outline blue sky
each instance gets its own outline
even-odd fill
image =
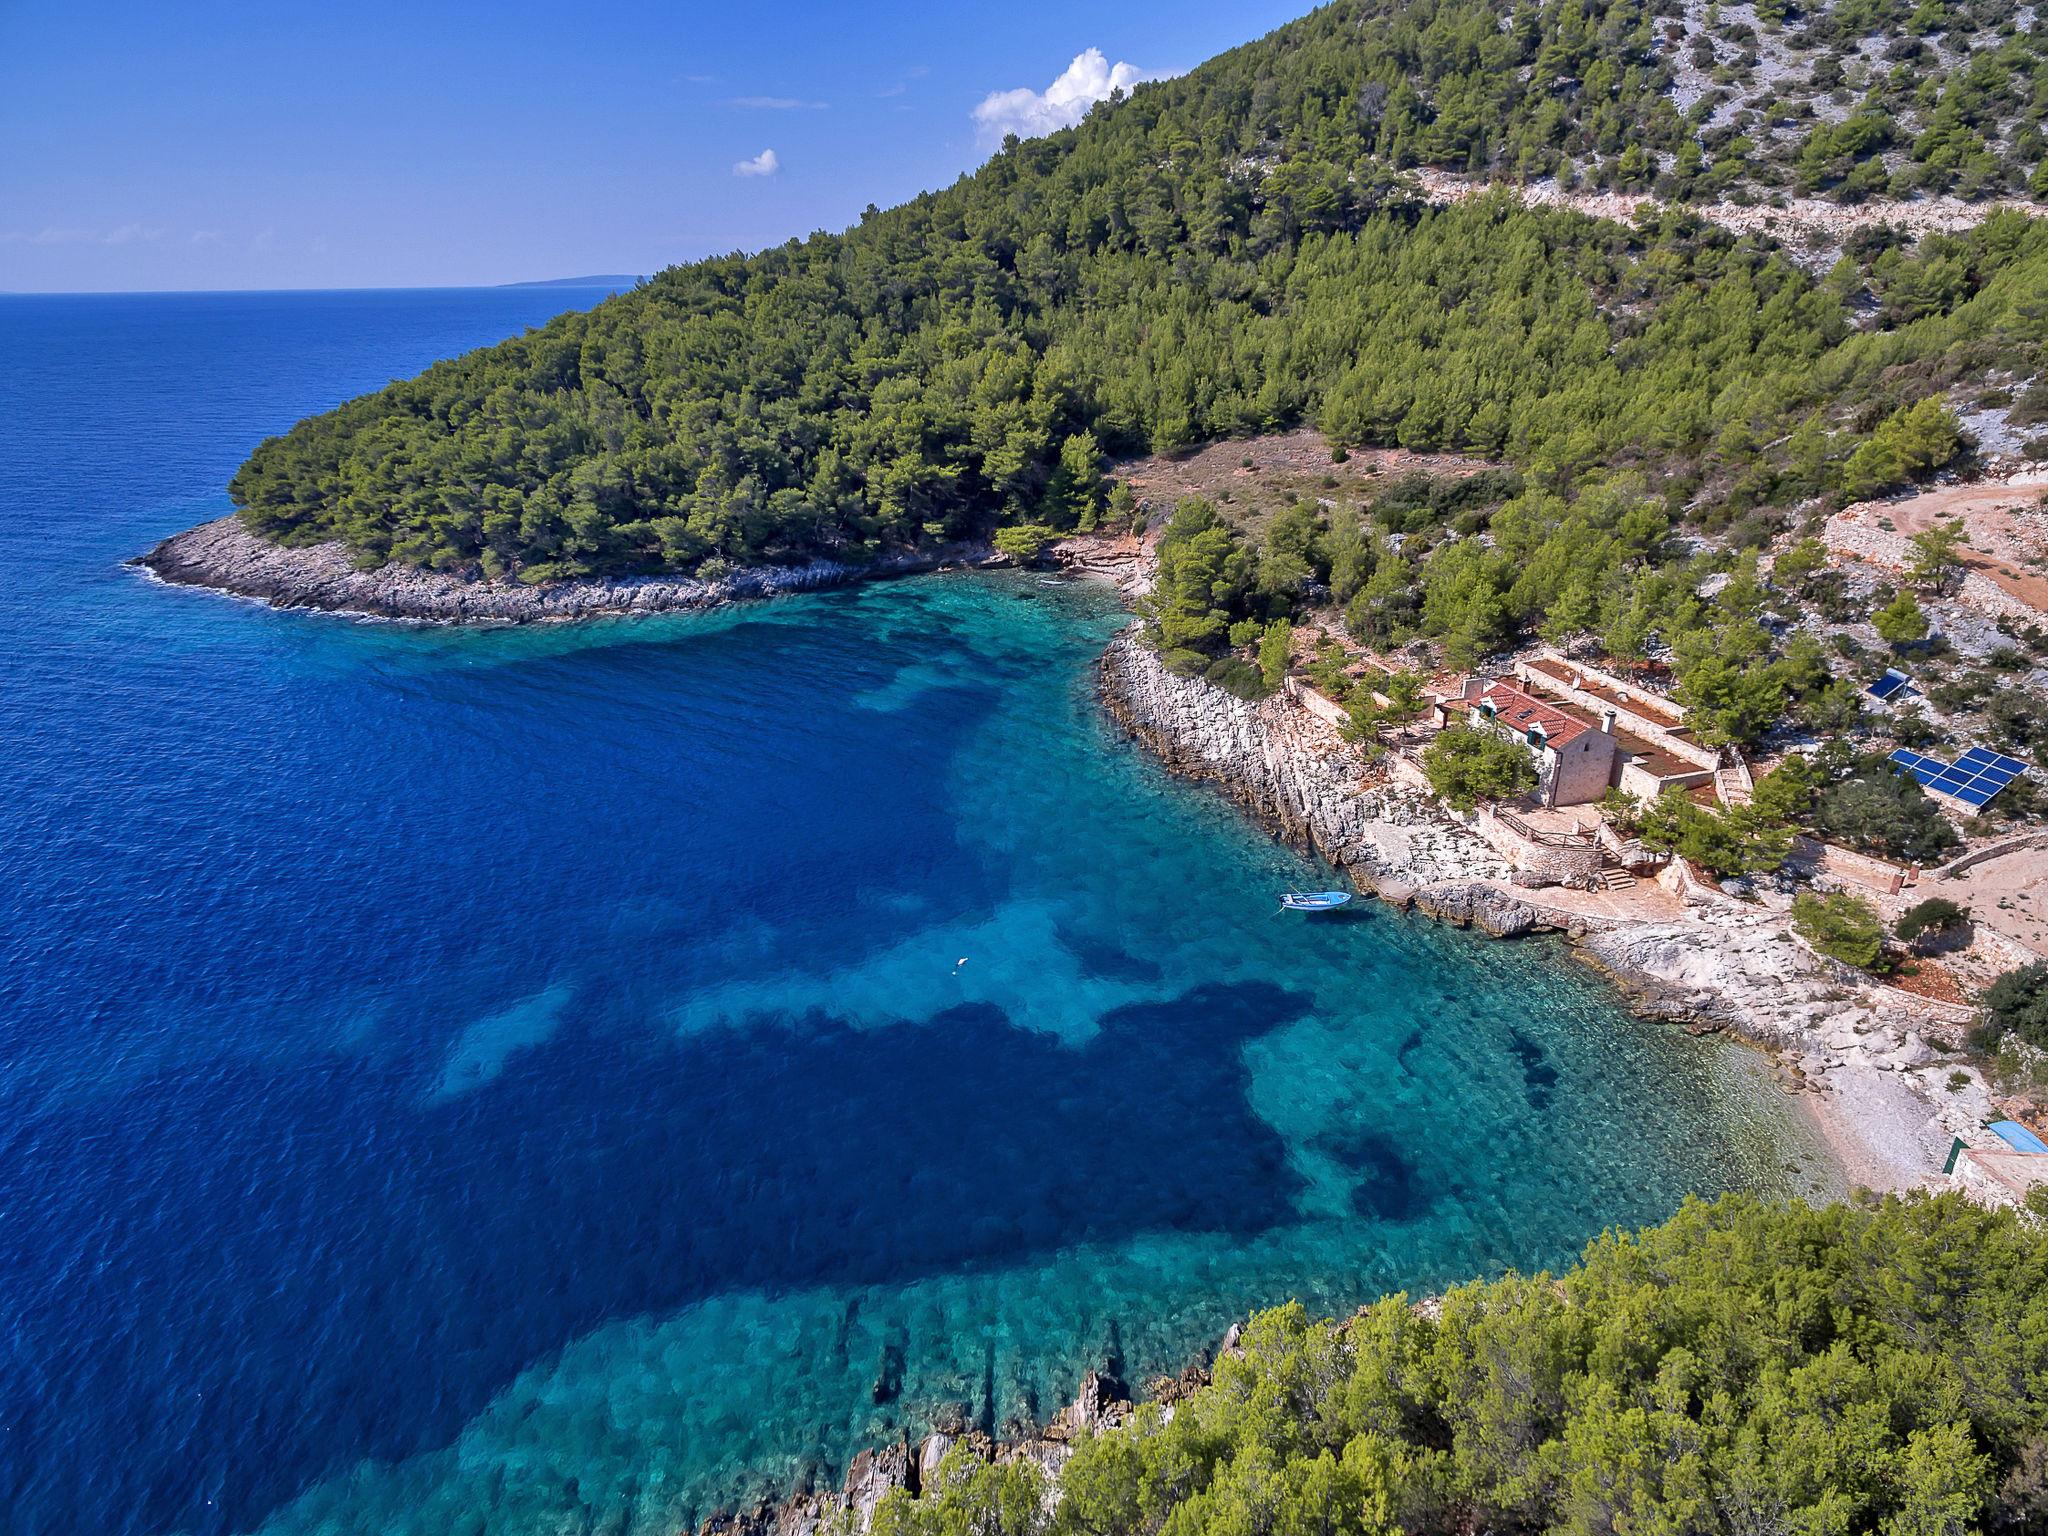
[[[1001,126],[1058,120],[1060,96],[1095,88],[1120,63],[1141,74],[1178,72],[1307,10],[1307,0],[1044,0],[1025,6],[780,3],[664,6],[629,0],[598,10],[553,4],[445,5],[364,0],[331,6],[0,1],[0,290],[56,291],[468,284],[637,271],[849,224],[870,201],[884,207],[974,168]],[[1045,93],[1091,48],[1062,93]]]

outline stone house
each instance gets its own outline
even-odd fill
[[[1688,727],[1684,706],[1602,671],[1547,650],[1517,663],[1514,675],[1530,691],[1603,721],[1618,745],[1618,759],[1613,784],[1647,803],[1671,786],[1688,790],[1713,783],[1721,755],[1696,740]]]
[[[1460,693],[1437,701],[1438,724],[1444,727],[1460,716],[1476,728],[1489,729],[1522,741],[1530,752],[1539,779],[1533,797],[1547,808],[1597,802],[1616,778],[1618,748],[1611,715],[1603,720],[1589,718],[1584,712],[1537,696],[1507,679],[1466,679]]]

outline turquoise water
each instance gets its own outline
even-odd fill
[[[499,293],[0,302],[0,336],[21,366],[0,384],[0,617],[12,674],[0,697],[0,959],[0,1497],[22,1531],[666,1531],[720,1506],[839,1472],[852,1454],[954,1405],[996,1428],[1051,1412],[1105,1359],[1136,1381],[1186,1364],[1247,1309],[1293,1297],[1334,1312],[1387,1290],[1563,1261],[1605,1224],[1659,1219],[1689,1190],[1803,1191],[1832,1179],[1747,1054],[1633,1019],[1550,943],[1499,944],[1373,907],[1333,920],[1276,915],[1276,893],[1329,878],[1115,736],[1093,703],[1093,659],[1124,618],[1101,589],[1021,575],[925,578],[696,616],[464,633],[288,614],[142,581],[120,558],[207,514],[246,446],[304,410],[535,318],[547,298]]]
[[[907,734],[942,694],[994,688],[994,708],[958,737],[933,785],[953,846],[987,881],[991,899],[961,905],[942,888],[871,893],[894,929],[882,942],[787,951],[771,929],[749,925],[720,950],[723,979],[690,991],[660,1013],[681,1036],[752,1031],[770,1052],[846,1028],[895,1065],[904,1092],[877,1112],[916,1122],[951,1085],[890,1037],[913,1019],[1030,1035],[1038,1068],[996,1075],[986,1112],[1063,1118],[1079,1103],[1089,1153],[1048,1192],[1045,1171],[974,1127],[867,1165],[828,1224],[969,1222],[1014,1257],[888,1283],[734,1291],[673,1313],[614,1322],[525,1373],[445,1450],[318,1489],[271,1528],[436,1530],[483,1509],[521,1530],[576,1508],[652,1532],[702,1517],[708,1505],[835,1474],[858,1447],[887,1440],[947,1403],[996,1428],[1056,1410],[1088,1365],[1115,1358],[1135,1380],[1178,1369],[1248,1308],[1294,1297],[1332,1313],[1387,1291],[1561,1261],[1607,1222],[1655,1219],[1688,1190],[1796,1188],[1797,1134],[1746,1054],[1631,1019],[1552,943],[1496,944],[1377,908],[1340,922],[1273,915],[1273,893],[1319,877],[1302,859],[1254,834],[1217,798],[1175,783],[1108,729],[1093,703],[1089,660],[1121,618],[1098,589],[988,577],[935,579],[787,603],[734,620],[767,657],[789,627],[895,660],[848,693],[852,709],[900,718]],[[1148,1230],[1071,1243],[1064,1229],[1088,1223],[1082,1186],[1152,1186],[1160,1203]],[[559,996],[540,992],[529,1007],[472,1027],[469,1055],[492,1059],[543,1031]],[[814,1098],[762,1101],[761,1137],[789,1119],[837,1113]],[[665,621],[623,642],[687,646],[696,623]],[[902,1399],[877,1406],[873,1384],[900,1359]],[[1248,1225],[1241,1207],[1253,1188],[1285,1197]],[[498,642],[521,650],[592,642],[521,636]]]

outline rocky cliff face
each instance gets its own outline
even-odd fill
[[[133,561],[167,582],[206,588],[260,600],[281,608],[304,608],[428,622],[530,622],[710,608],[730,601],[822,588],[865,579],[987,561],[990,552],[979,546],[955,546],[899,556],[862,567],[820,559],[799,565],[747,569],[716,581],[664,576],[577,579],[532,586],[393,565],[370,571],[359,570],[339,542],[287,548],[253,535],[232,515],[175,535]]]
[[[1486,882],[1507,880],[1512,871],[1484,843],[1442,814],[1427,797],[1376,775],[1328,724],[1278,695],[1254,705],[1199,679],[1176,676],[1129,631],[1111,644],[1100,664],[1102,698],[1111,716],[1178,774],[1212,782],[1276,836],[1341,868],[1362,889],[1448,922],[1477,926],[1499,936],[1514,936],[1547,926],[1541,911]]]

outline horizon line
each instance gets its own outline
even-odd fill
[[[155,289],[140,288],[0,290],[0,298],[231,296],[235,295],[432,292],[556,288],[567,291],[614,288],[648,281],[653,274],[619,274],[584,277],[519,280],[501,282],[408,283],[307,286],[188,288]]]

